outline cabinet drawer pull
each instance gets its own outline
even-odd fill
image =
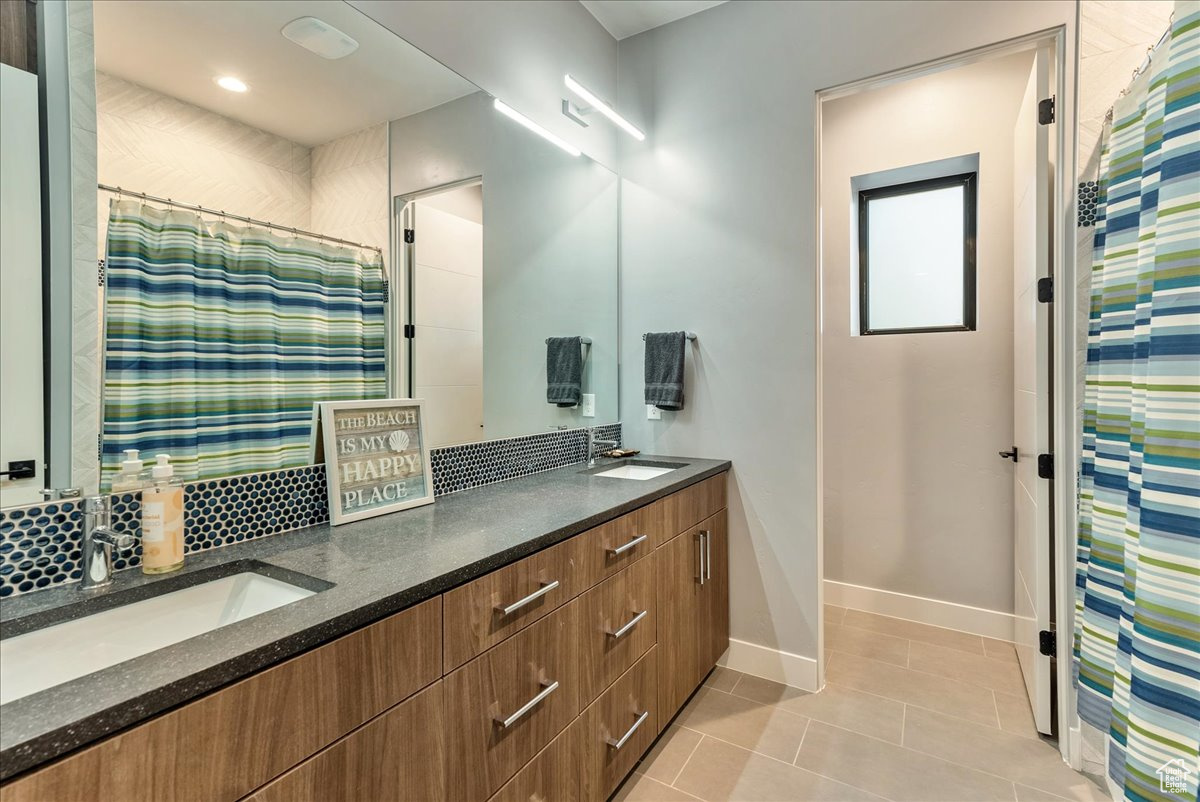
[[[559,682],[555,681],[548,684],[543,683],[545,688],[508,717],[504,719],[497,717],[494,720],[496,724],[502,728],[507,728],[511,726],[524,716],[556,690],[559,686]]]
[[[643,534],[634,538],[628,542],[618,547],[610,548],[606,550],[612,556],[618,556],[634,548],[641,543],[647,540],[648,535]]]
[[[703,587],[705,579],[705,542],[706,532],[698,532],[699,561],[699,584]]]
[[[611,738],[606,739],[607,744],[614,749],[618,750],[624,746],[625,744],[645,721],[648,718],[649,712],[648,710],[641,713],[633,724],[618,741]]]
[[[648,610],[643,610],[635,615],[631,620],[615,631],[610,631],[606,633],[615,639],[619,639],[630,631],[634,627],[648,614]]]
[[[547,583],[542,583],[540,589],[517,601],[507,606],[496,605],[495,610],[504,615],[508,615],[559,587],[560,584],[558,580]]]

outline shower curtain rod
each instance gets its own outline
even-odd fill
[[[243,221],[248,224],[283,231],[289,231],[294,235],[342,244],[382,253],[382,249],[377,246],[368,245],[304,230],[289,226],[283,226],[269,222],[196,205],[178,202],[168,198],[164,198],[124,189],[120,187],[97,183],[98,188],[122,196],[126,195],[140,198],[144,200],[165,204],[169,207],[189,210],[211,215]]]

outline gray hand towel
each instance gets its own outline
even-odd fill
[[[646,333],[645,338],[645,403],[666,410],[681,410],[684,406],[684,364],[686,337],[685,331],[660,333]]]
[[[570,407],[578,405],[581,400],[582,368],[581,336],[553,337],[547,340],[547,402],[562,407]]]

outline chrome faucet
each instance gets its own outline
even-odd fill
[[[589,427],[587,431],[587,452],[588,458],[587,467],[594,467],[596,463],[595,445],[607,446],[610,450],[618,446],[618,442],[614,440],[610,440],[600,439],[596,437],[596,427]]]
[[[82,566],[81,589],[86,590],[106,586],[112,582],[113,570],[113,549],[123,552],[132,549],[137,540],[132,534],[115,532],[111,526],[111,496],[97,496],[84,499],[84,527],[82,551]]]

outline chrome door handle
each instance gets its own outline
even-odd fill
[[[705,547],[705,559],[706,579],[711,580],[711,565],[712,561],[711,552],[711,532],[708,531],[703,532]]]
[[[698,532],[699,562],[699,584],[703,587],[705,579],[705,543],[704,545],[705,536],[705,532]]]
[[[626,543],[618,547],[606,549],[611,556],[618,556],[634,548],[641,543],[648,539],[648,535],[643,534],[638,536]]]
[[[617,630],[606,633],[615,639],[619,639],[626,634],[633,628],[648,614],[648,610],[643,610],[635,615],[633,618]]]
[[[503,719],[495,717],[494,722],[502,728],[507,728],[511,726],[524,716],[556,690],[559,686],[559,682],[555,681],[548,684],[543,683],[545,688],[508,717]]]
[[[649,712],[648,710],[641,713],[633,724],[620,739],[616,740],[609,738],[606,739],[606,743],[615,750],[622,748],[625,744],[645,721],[648,718]]]
[[[558,579],[548,583],[542,582],[540,589],[517,601],[509,605],[505,606],[497,605],[494,610],[504,615],[508,615],[554,590],[560,586]]]

